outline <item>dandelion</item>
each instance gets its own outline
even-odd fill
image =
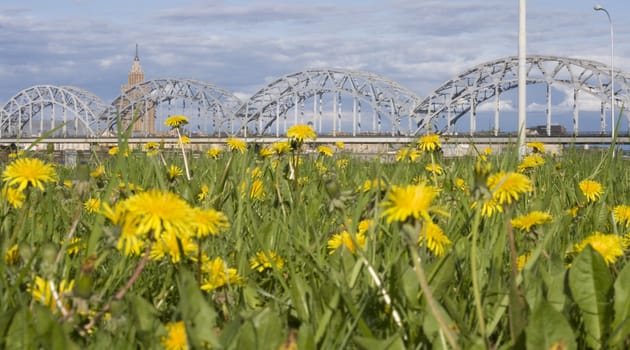
[[[193,210],[184,200],[174,193],[153,189],[148,191],[137,194],[124,201],[123,205],[126,211],[125,218],[125,222],[129,223],[129,227],[123,225],[123,232],[127,229],[132,229],[138,235],[151,234],[157,241],[164,232],[174,233],[180,239],[186,238],[194,230],[193,215]]]
[[[183,321],[179,321],[177,322],[169,323],[165,325],[168,334],[160,339],[162,346],[167,350],[186,350],[189,348],[187,342],[185,325]]]
[[[4,256],[4,260],[7,265],[16,265],[20,260],[20,256],[18,247],[17,243],[7,250],[7,251]]]
[[[85,244],[82,244],[82,239],[79,237],[73,237],[67,247],[66,252],[69,256],[74,256],[78,254],[80,249],[80,247],[85,248]]]
[[[156,142],[148,142],[143,145],[143,149],[147,154],[148,156],[152,156],[158,154],[159,150],[159,144]]]
[[[112,147],[108,150],[108,154],[114,156],[112,155],[117,155],[119,152],[119,148],[118,146],[114,146]]]
[[[394,186],[388,194],[388,196],[382,205],[386,208],[381,215],[387,218],[387,223],[394,221],[404,222],[410,217],[420,220],[430,221],[429,213],[434,212],[445,215],[442,211],[433,207],[432,203],[438,194],[438,189],[432,186],[426,185],[424,182],[416,185],[409,185],[405,187]]]
[[[182,137],[181,135],[180,142],[183,146],[185,144],[190,144],[190,142],[191,142],[189,137],[185,135],[183,135]]]
[[[517,267],[518,271],[522,271],[527,263],[531,256],[531,253],[527,253],[517,257]]]
[[[101,206],[101,200],[97,198],[89,198],[83,205],[84,209],[89,213],[93,213],[98,212]]]
[[[623,253],[624,243],[622,237],[615,234],[604,234],[600,232],[595,232],[587,237],[579,243],[575,244],[573,252],[577,254],[589,245],[600,254],[608,265],[614,264],[619,257],[623,256],[624,252]]]
[[[282,142],[274,142],[271,146],[271,147],[275,152],[277,155],[281,155],[287,153],[291,148],[291,146],[289,142],[285,141],[280,141]]]
[[[540,225],[548,222],[552,220],[552,216],[547,213],[539,211],[533,211],[529,213],[529,214],[512,219],[511,223],[514,228],[529,232],[533,226]]]
[[[7,166],[2,175],[4,181],[7,181],[9,186],[16,184],[18,185],[17,190],[22,191],[30,185],[38,188],[44,192],[44,188],[43,184],[47,182],[54,182],[56,178],[55,170],[53,165],[47,164],[38,159],[32,158],[19,158]]]
[[[439,135],[435,134],[428,134],[423,136],[422,136],[417,143],[418,143],[418,148],[423,151],[426,152],[433,152],[437,150],[438,152],[441,148],[441,143],[439,137]]]
[[[319,154],[324,156],[331,157],[333,156],[333,151],[331,147],[323,145],[319,145],[321,146],[318,146],[317,150]]]
[[[105,169],[104,165],[98,165],[90,174],[90,176],[93,178],[98,178],[104,175],[105,173]]]
[[[344,231],[335,234],[328,240],[327,245],[329,250],[329,254],[333,254],[335,251],[341,247],[345,247],[350,253],[354,254],[358,245],[362,250],[366,244],[366,239],[365,234],[361,233],[357,233],[354,240],[348,232],[344,230]],[[356,240],[356,246],[355,242]]]
[[[259,152],[259,156],[262,158],[267,158],[272,156],[276,153],[275,152],[271,147],[262,147]]]
[[[209,193],[209,186],[204,184],[205,185],[202,185],[200,189],[200,193],[196,197],[198,201],[202,201],[206,199],[208,197]]]
[[[464,192],[468,192],[469,191],[468,186],[465,180],[461,178],[456,178],[455,180],[455,184],[458,189]]]
[[[544,158],[539,154],[536,153],[528,156],[524,157],[520,164],[518,166],[518,171],[521,172],[538,167],[544,164],[545,162]]]
[[[566,210],[565,209],[566,214],[567,214],[574,218],[578,216],[577,215],[579,211],[580,208],[577,206],[575,207],[570,208]]]
[[[298,124],[293,126],[288,129],[287,133],[287,137],[300,143],[304,142],[306,140],[315,140],[317,136],[315,132],[311,126],[302,124]]]
[[[271,251],[268,252],[258,251],[254,257],[250,258],[250,268],[259,272],[262,272],[267,269],[274,269],[281,270],[284,265],[284,259],[275,253],[277,252]]]
[[[484,217],[490,217],[494,215],[496,213],[502,213],[503,211],[503,206],[498,203],[495,199],[490,198],[490,199],[483,201],[482,205],[481,206],[481,215]],[[473,208],[476,207],[477,203],[478,202],[474,202],[472,206]]]
[[[615,221],[621,224],[625,224],[626,228],[630,227],[630,206],[624,205],[620,205],[613,208],[613,215],[615,219]]]
[[[151,248],[151,251],[149,257],[153,260],[160,260],[168,255],[172,263],[176,263],[180,262],[182,258],[182,254],[185,256],[189,256],[198,251],[198,247],[189,236],[179,240],[171,231],[165,231],[154,243]]]
[[[485,149],[484,147],[483,154],[486,155],[491,155],[493,152],[492,148],[488,147],[486,147]]]
[[[74,280],[69,281],[63,280],[55,290],[53,294],[51,283],[36,275],[32,285],[28,289],[33,299],[44,305],[49,307],[52,312],[57,311],[57,301],[53,295],[56,294],[62,306],[64,297],[64,296],[72,291],[74,284]]]
[[[243,140],[235,138],[227,138],[226,142],[230,151],[239,152],[242,154],[246,151],[247,147],[247,143]]]
[[[340,141],[336,141],[338,142],[335,142],[336,147],[340,150],[345,148],[345,146],[344,142]]]
[[[533,191],[531,180],[525,175],[513,172],[506,173],[500,172],[489,177],[487,181],[487,186],[492,193],[493,199],[499,204],[510,204],[514,201],[518,200],[521,194]]]
[[[526,145],[526,146],[531,148],[534,153],[544,153],[545,151],[545,146],[543,143],[539,142],[528,142]]]
[[[387,188],[386,183],[381,179],[375,179],[373,180],[366,180],[363,184],[359,186],[358,191],[367,192],[375,188],[380,190],[381,191],[385,191]]]
[[[338,159],[336,162],[336,167],[341,170],[344,169],[346,169],[349,164],[349,159]]]
[[[399,149],[397,153],[396,154],[396,161],[399,162],[405,161],[409,161],[413,162],[414,161],[418,158],[420,157],[420,152],[417,150],[413,148],[404,147],[404,148]]]
[[[427,248],[434,254],[439,257],[444,255],[447,249],[452,243],[448,237],[444,233],[442,229],[436,224],[431,221],[426,221],[426,224],[422,228],[420,234],[418,238],[418,245],[423,247],[426,243]]]
[[[443,169],[442,168],[439,164],[430,163],[425,166],[425,170],[426,170],[436,175],[440,175],[443,173]]]
[[[211,235],[217,235],[223,230],[229,229],[230,225],[226,216],[223,212],[212,209],[206,209],[194,208],[193,220],[195,229],[194,231],[197,238],[202,238]]]
[[[224,262],[222,258],[218,257],[207,262],[206,264],[202,265],[202,271],[207,274],[204,279],[203,284],[199,287],[205,291],[211,291],[227,285],[240,285],[243,281],[242,277],[238,274],[237,270],[233,268],[229,268],[226,262]]]
[[[250,190],[250,194],[249,196],[251,199],[260,200],[264,199],[265,195],[263,182],[261,179],[257,179],[252,182]]]
[[[321,162],[317,161],[319,162],[315,162],[315,166],[318,171],[320,175],[323,175],[327,173],[328,172],[328,168]]]
[[[167,126],[171,127],[173,129],[178,128],[189,123],[188,118],[182,115],[175,115],[167,118],[164,124]]]
[[[2,190],[2,195],[8,203],[16,209],[22,208],[24,201],[26,198],[25,194],[21,191],[15,188],[11,187],[4,187]]]
[[[586,198],[587,198],[588,202],[593,202],[599,199],[603,193],[603,189],[602,185],[598,182],[593,180],[587,180],[580,181],[579,187]]]
[[[177,166],[175,165],[171,165],[169,168],[167,173],[168,177],[169,180],[172,181],[177,177],[183,175],[183,170]]]
[[[208,150],[207,149],[206,155],[210,158],[214,159],[218,159],[223,150],[220,148],[213,147]]]

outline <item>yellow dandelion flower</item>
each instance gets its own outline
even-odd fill
[[[443,174],[443,170],[441,166],[438,164],[430,163],[425,166],[425,170],[426,170],[434,174],[439,175]]]
[[[588,202],[593,202],[599,199],[603,193],[603,186],[599,182],[592,180],[587,180],[580,181],[579,187],[586,198],[587,198]]]
[[[182,135],[180,139],[181,144],[190,144],[190,142],[191,142],[189,137],[185,135]]]
[[[90,174],[90,176],[93,178],[98,178],[104,175],[105,173],[105,169],[104,165],[98,165]]]
[[[418,239],[418,245],[423,247],[426,243],[427,248],[436,256],[443,256],[446,252],[446,250],[452,243],[448,237],[444,233],[442,229],[436,224],[431,221],[427,221],[421,230]]]
[[[622,241],[623,247],[626,248],[630,247],[630,231],[623,236]]]
[[[262,272],[267,269],[274,269],[281,270],[284,265],[284,259],[277,254],[276,252],[272,251],[265,252],[263,251],[258,251],[254,257],[250,258],[250,268],[259,272]]]
[[[235,152],[237,151],[244,154],[247,148],[247,144],[246,141],[240,139],[234,138],[227,138],[226,142],[230,151],[234,151]]]
[[[47,164],[40,160],[35,158],[19,158],[8,165],[2,175],[4,181],[6,181],[9,186],[16,184],[18,185],[17,190],[22,191],[30,185],[38,188],[42,191],[44,191],[44,183],[49,182],[54,182],[56,179],[56,173],[53,165]]]
[[[112,147],[108,150],[108,154],[111,155],[117,155],[119,152],[119,148],[118,146],[114,146]]]
[[[257,166],[251,169],[249,168],[248,167],[247,172],[251,175],[249,176],[253,179],[259,178],[263,176],[263,173],[261,169]]]
[[[252,182],[249,196],[251,199],[260,200],[264,199],[265,195],[264,186],[263,182],[261,179],[257,179]]]
[[[395,158],[397,162],[407,161],[411,161],[412,162],[419,158],[421,154],[420,153],[417,149],[414,148],[404,147],[397,151],[396,156]]]
[[[218,159],[223,150],[220,148],[213,147],[206,151],[207,156],[214,159]]]
[[[533,189],[531,181],[528,177],[522,174],[513,172],[504,173],[503,171],[490,176],[487,181],[487,186],[492,193],[493,199],[499,204],[510,204],[514,201],[518,201],[520,195],[532,191]]]
[[[101,205],[101,200],[97,198],[90,198],[83,204],[84,208],[88,213],[92,213],[99,212]]]
[[[493,152],[492,148],[488,147],[485,147],[483,151],[484,155],[491,155]]]
[[[134,230],[136,234],[151,234],[157,241],[163,232],[167,231],[174,234],[181,239],[188,237],[194,231],[193,213],[193,209],[182,199],[176,194],[153,189],[146,192],[136,194],[124,201],[125,211],[126,209],[125,221],[131,223],[130,227]],[[123,226],[123,231],[129,227]]]
[[[496,200],[491,198],[485,201],[483,201],[481,208],[481,215],[484,217],[490,217],[494,215],[496,213],[502,213],[503,211],[503,206],[499,204]],[[473,203],[473,208],[477,205],[477,201]]]
[[[438,188],[421,183],[416,185],[409,185],[405,187],[393,186],[382,206],[386,208],[381,215],[387,218],[387,224],[396,221],[405,221],[410,217],[420,220],[430,221],[429,213],[434,212],[440,214],[446,215],[445,213],[437,209],[432,206],[433,202],[438,194]]]
[[[511,220],[511,223],[514,228],[529,232],[533,226],[540,225],[551,221],[553,217],[549,214],[544,212],[538,211],[533,211],[526,215],[520,216]]]
[[[156,142],[146,142],[142,147],[145,152],[147,152],[148,155],[154,155],[158,153],[159,149],[159,144]]]
[[[174,129],[174,128],[178,128],[189,123],[188,118],[182,115],[174,115],[167,118],[164,124]]]
[[[624,205],[619,205],[613,208],[613,215],[615,219],[615,221],[621,224],[625,224],[626,228],[630,227],[630,206]]]
[[[463,191],[464,192],[468,192],[468,186],[465,180],[461,178],[456,178],[455,180],[455,184],[459,190]]]
[[[527,253],[517,257],[517,269],[521,272],[524,268],[527,262],[530,258],[531,257],[531,253]]]
[[[433,152],[437,150],[438,152],[441,148],[441,143],[439,137],[439,135],[435,134],[428,134],[421,137],[418,142],[418,148],[423,151],[426,152]]]
[[[259,152],[259,156],[262,158],[267,158],[272,156],[276,153],[275,152],[271,147],[262,147]]]
[[[608,265],[614,264],[619,257],[623,256],[624,252],[623,250],[624,244],[622,237],[615,234],[604,234],[600,232],[595,232],[587,237],[579,243],[575,244],[573,252],[578,253],[580,252],[589,245],[601,255]]]
[[[4,260],[7,265],[16,265],[20,260],[20,256],[18,246],[17,244],[14,245],[8,249],[4,256]]]
[[[359,186],[358,191],[368,192],[373,189],[375,188],[381,191],[385,191],[387,188],[386,183],[381,179],[375,179],[373,180],[366,180],[363,184]]]
[[[534,153],[544,153],[545,151],[545,146],[543,143],[539,142],[528,142],[526,145],[526,146],[531,148]]]
[[[524,157],[520,164],[518,166],[518,171],[521,172],[538,167],[544,164],[545,162],[544,158],[539,154],[536,153],[531,155]]]
[[[175,165],[171,165],[168,169],[167,173],[169,181],[173,181],[176,177],[181,176],[182,176],[183,172],[183,170],[179,167]]]
[[[198,238],[202,238],[211,235],[216,235],[230,227],[227,216],[223,212],[212,209],[206,209],[194,208],[194,214],[193,218],[195,229],[195,236]]]
[[[211,291],[224,286],[235,285],[240,285],[243,281],[242,277],[238,274],[237,270],[233,268],[229,268],[226,262],[224,262],[222,258],[218,257],[207,262],[206,264],[202,265],[202,270],[206,275],[200,288],[205,291]]]
[[[314,130],[311,126],[302,124],[298,124],[293,126],[288,129],[287,133],[287,137],[300,143],[306,140],[315,140],[317,136]]]
[[[185,350],[189,349],[186,336],[186,331],[184,321],[175,322],[166,324],[165,327],[167,331],[167,336],[163,336],[160,340],[163,347],[167,350]]]
[[[22,207],[26,197],[23,191],[17,189],[12,187],[4,187],[2,190],[2,195],[9,204],[15,208],[18,209]]]
[[[321,146],[318,146],[317,150],[319,154],[324,156],[331,157],[333,156],[333,151],[331,147],[323,145],[319,145]]]
[[[332,254],[341,247],[345,247],[350,253],[355,254],[357,246],[362,249],[366,246],[366,239],[365,234],[359,233],[355,236],[356,246],[351,235],[347,231],[343,231],[335,234],[327,241],[327,246],[330,254]]]
[[[282,142],[274,142],[271,146],[271,147],[275,152],[277,155],[281,155],[288,152],[291,148],[291,146],[289,142],[285,141],[280,141]]]
[[[36,276],[33,284],[28,287],[28,289],[33,299],[42,304],[49,307],[52,312],[56,312],[58,303],[53,294],[53,287],[62,306],[64,299],[72,290],[74,285],[74,280],[68,281],[63,279],[57,287],[54,283],[49,282],[38,276]]]
[[[153,260],[160,260],[165,257],[169,256],[172,263],[177,263],[181,261],[183,252],[183,256],[189,256],[198,252],[198,247],[189,236],[179,240],[171,231],[164,231],[154,243],[151,248],[151,251],[149,257]]]
[[[80,237],[73,237],[67,247],[66,252],[69,256],[74,256],[79,253],[80,248],[81,248],[85,249],[85,245]]]
[[[199,201],[203,201],[204,200],[208,197],[209,193],[209,186],[204,184],[200,188],[200,192],[197,196],[197,200]]]
[[[346,169],[349,164],[349,159],[338,159],[336,162],[336,167],[339,169]]]
[[[580,208],[577,206],[575,207],[573,207],[566,210],[565,212],[569,215],[574,218],[578,216],[577,215],[579,211]]]
[[[345,146],[344,142],[340,141],[336,141],[338,142],[335,142],[336,147],[341,150],[345,148]]]
[[[359,234],[364,234],[368,232],[373,226],[374,228],[375,223],[374,219],[366,219],[360,221],[357,227],[357,230]]]
[[[67,188],[72,188],[73,184],[73,181],[69,180],[64,180],[63,182],[63,186],[65,186]]]

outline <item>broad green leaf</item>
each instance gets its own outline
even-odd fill
[[[236,340],[236,349],[278,349],[285,339],[282,329],[280,317],[270,308],[266,308],[262,310],[254,313],[250,316],[246,317],[241,327],[240,327],[238,336]]]
[[[303,350],[315,350],[316,346],[314,337],[313,332],[313,327],[309,324],[303,322],[299,329],[297,336],[297,341],[298,349]]]
[[[565,317],[546,301],[538,303],[537,307],[533,310],[526,328],[526,340],[527,348],[532,350],[545,349],[560,348],[569,350],[576,349],[577,347],[573,331],[569,323]]]
[[[209,344],[214,348],[221,348],[220,344],[215,333],[216,317],[216,312],[207,302],[204,298],[193,276],[189,271],[182,269],[179,274],[178,285],[180,296],[179,308],[182,315],[182,319],[185,323],[187,335],[191,348],[202,348]]]
[[[627,263],[618,276],[614,284],[614,319],[612,325],[610,344],[611,347],[620,347],[630,336],[630,263]]]
[[[297,273],[293,275],[292,280],[290,284],[290,293],[292,305],[296,311],[299,318],[303,321],[307,321],[310,319],[309,304],[309,300],[312,296],[312,290]]]
[[[157,312],[153,306],[153,305],[143,298],[133,293],[129,293],[125,296],[133,317],[134,325],[139,332],[148,333],[153,333],[159,322],[157,318]]]
[[[383,340],[379,339],[360,337],[358,336],[353,339],[354,341],[360,349],[371,350],[402,350],[406,349],[405,345],[399,335],[393,335],[393,336]]]
[[[585,338],[588,346],[595,349],[600,349],[604,343],[608,330],[611,310],[610,299],[610,293],[612,285],[612,276],[602,256],[593,249],[589,245],[577,256],[573,262],[569,272],[569,286],[573,299],[580,309],[586,333]]]

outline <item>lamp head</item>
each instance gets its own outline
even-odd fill
[[[599,11],[605,9],[599,4],[595,4],[597,5],[594,5],[593,9],[596,11]]]

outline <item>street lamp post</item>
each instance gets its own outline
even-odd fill
[[[614,109],[615,111],[614,88],[614,40],[613,23],[610,15],[608,11],[603,7],[599,4],[594,5],[594,11],[603,11],[607,15],[610,25],[611,52],[611,113],[611,143],[615,135],[615,115]]]

